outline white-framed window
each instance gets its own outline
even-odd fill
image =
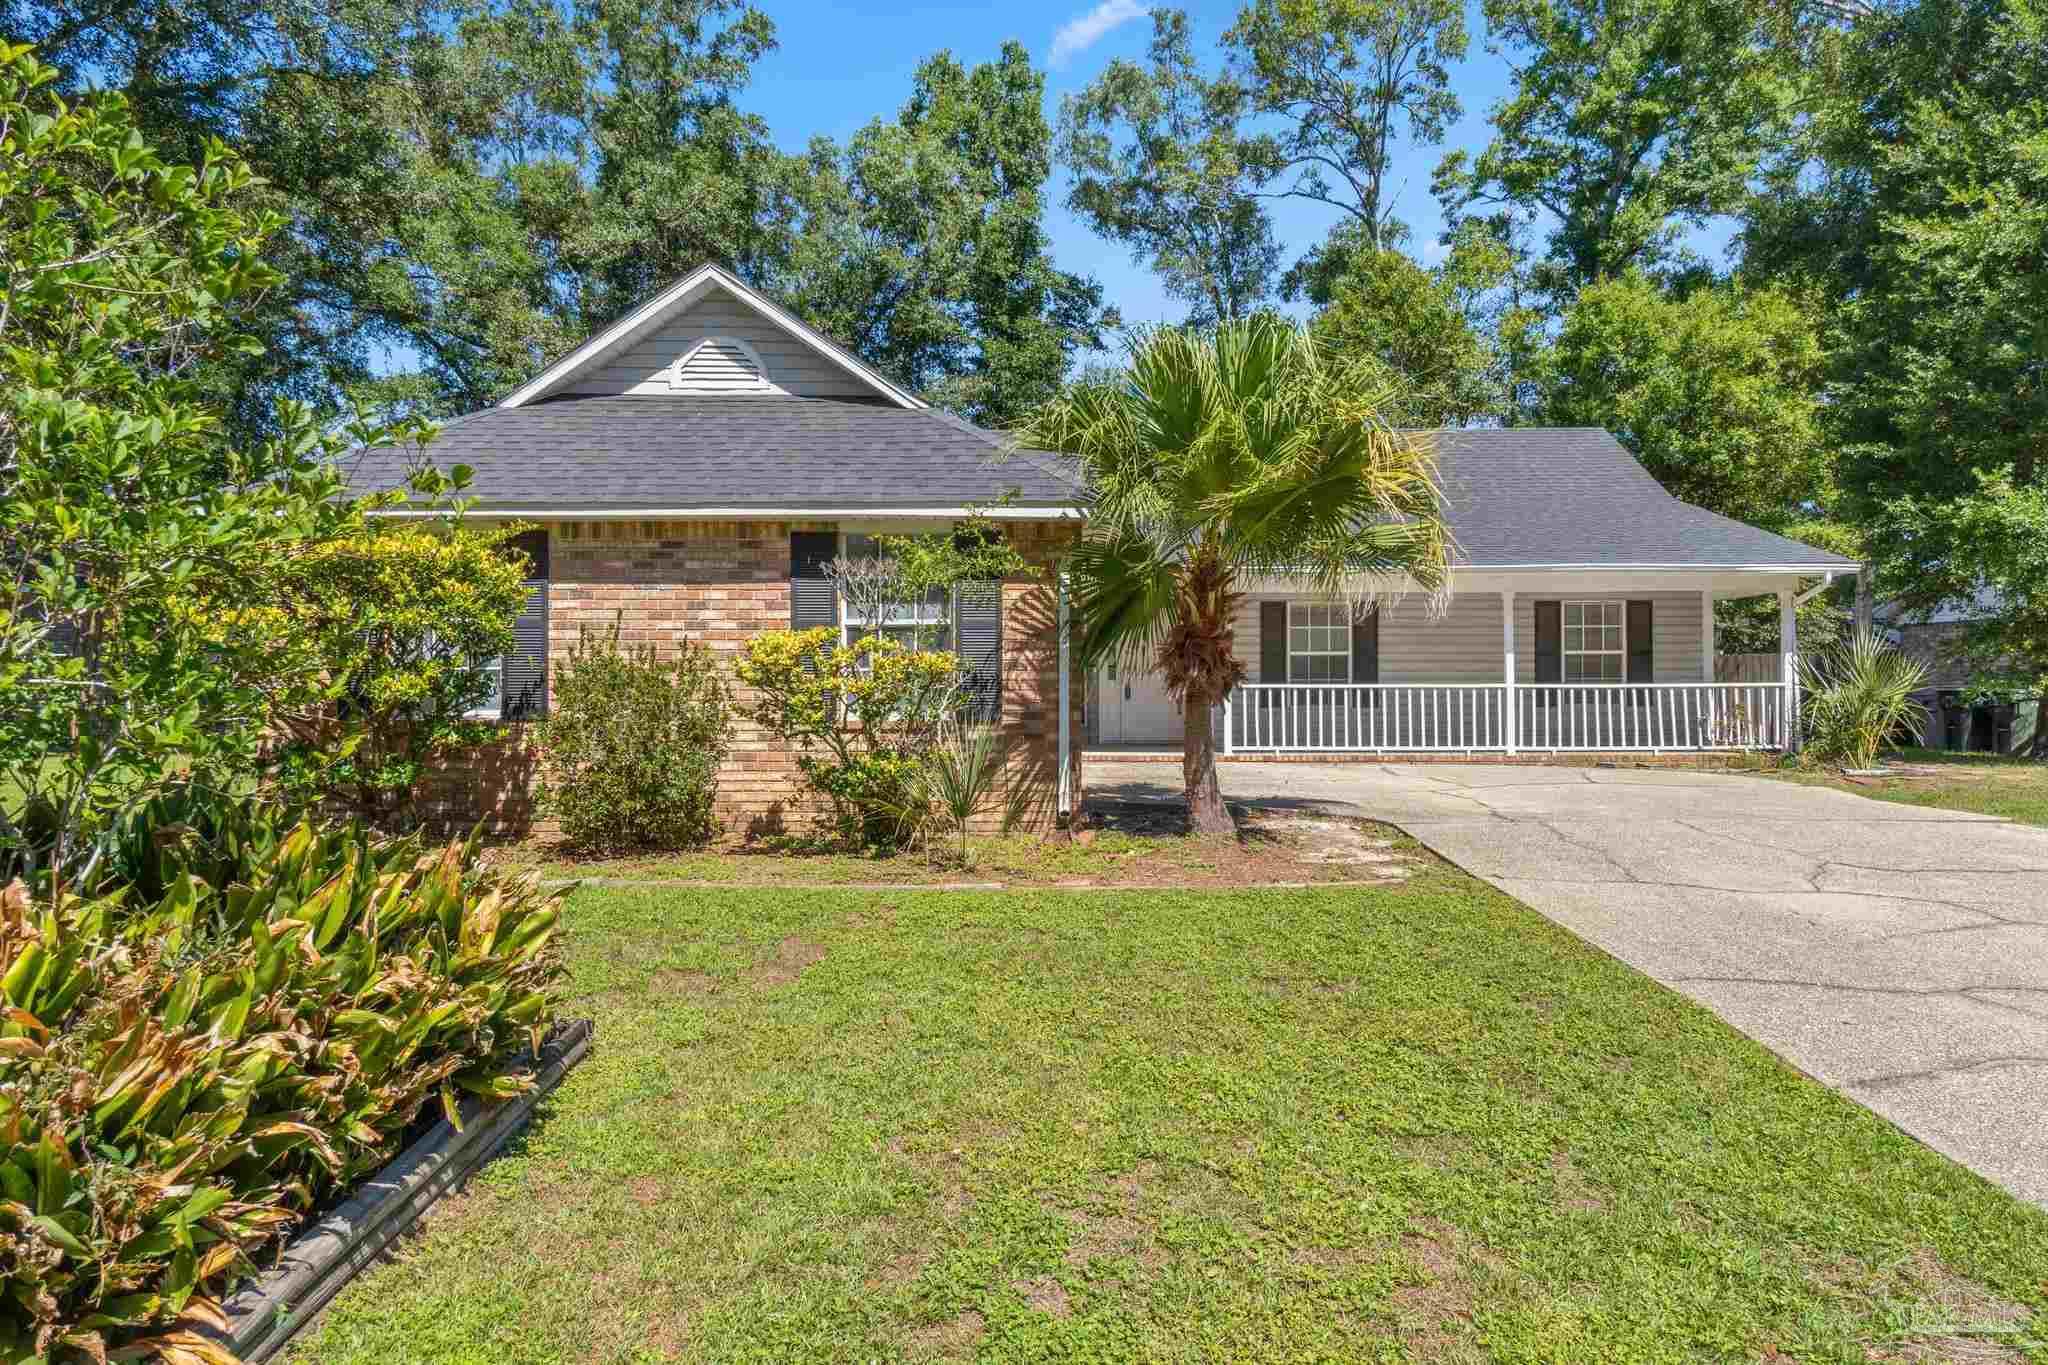
[[[1293,602],[1288,607],[1287,675],[1290,682],[1346,683],[1350,681],[1352,650],[1350,611],[1344,604]]]
[[[1626,679],[1627,650],[1626,631],[1626,603],[1618,600],[1563,601],[1562,606],[1562,670],[1564,682],[1620,682]]]
[[[503,711],[503,682],[504,656],[494,656],[480,662],[477,666],[477,672],[488,682],[489,692],[467,714],[470,719],[500,719]]]
[[[883,608],[874,632],[898,639],[911,649],[950,650],[953,639],[952,594],[944,588],[932,588],[920,598],[889,602]],[[840,614],[843,644],[852,644],[871,630],[864,611],[847,602],[842,595]],[[848,559],[870,558],[880,553],[874,535],[849,531],[841,537],[841,557]]]

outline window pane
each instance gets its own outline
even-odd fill
[[[502,713],[503,701],[502,673],[504,660],[501,656],[484,661],[479,670],[488,685],[488,692],[477,704],[477,710],[495,715]]]
[[[1606,681],[1620,681],[1622,674],[1622,656],[1615,654],[1602,655],[1602,678]]]

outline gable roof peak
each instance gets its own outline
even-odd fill
[[[859,379],[885,400],[906,409],[925,409],[927,403],[891,381],[861,359],[715,263],[704,264],[635,306],[497,403],[498,408],[519,408],[552,395],[576,375],[597,365],[672,314],[682,311],[716,289],[731,295],[743,305],[827,360]]]

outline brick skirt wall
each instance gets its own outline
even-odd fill
[[[709,645],[730,667],[746,638],[790,625],[790,533],[834,529],[828,522],[605,521],[556,524],[552,529],[549,610],[550,677],[586,628],[599,632],[619,623],[622,644],[651,644],[659,657],[671,657],[686,638]],[[1003,684],[1000,726],[1005,745],[1008,802],[981,821],[991,830],[1013,816],[1022,829],[1049,830],[1056,816],[1058,662],[1055,593],[1047,576],[1008,581],[1003,589]],[[504,739],[442,767],[429,778],[424,796],[435,816],[454,824],[482,819],[501,833],[546,832],[531,803],[535,767],[526,725],[513,725]],[[738,716],[731,751],[719,775],[718,813],[727,833],[752,837],[808,829],[817,816],[790,755],[778,739]],[[1049,569],[1072,532],[1062,524],[1019,522],[1008,528],[1013,544],[1038,569]],[[1080,798],[1082,679],[1077,670],[1070,678],[1073,799]],[[753,700],[734,680],[736,711]]]

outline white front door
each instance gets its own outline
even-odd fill
[[[1101,712],[1098,729],[1099,741],[1105,744],[1137,745],[1144,744],[1178,744],[1184,736],[1181,708],[1168,696],[1158,676],[1149,670],[1132,670],[1117,661],[1105,664],[1100,681]]]

